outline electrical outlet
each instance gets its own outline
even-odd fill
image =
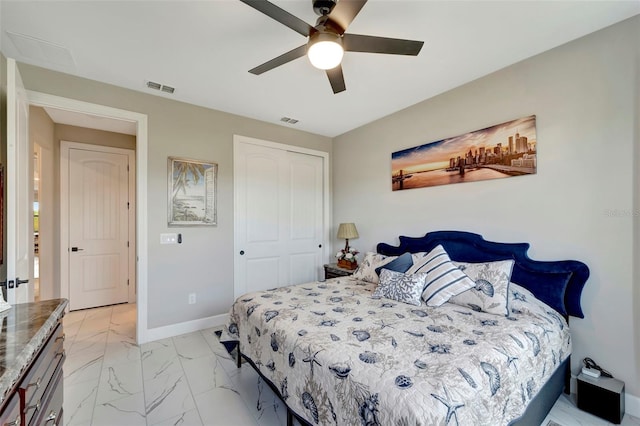
[[[188,303],[191,304],[195,304],[196,302],[196,293],[190,293],[188,297]]]

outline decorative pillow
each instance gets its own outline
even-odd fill
[[[373,283],[379,283],[379,276],[376,272],[376,268],[384,266],[397,258],[396,256],[387,256],[372,252],[367,252],[363,260],[353,274],[352,277],[362,281],[365,281]]]
[[[527,289],[515,283],[511,282],[509,283],[508,300],[508,304],[510,313],[520,313],[526,310],[529,311],[529,309],[527,309],[534,300],[536,300],[535,296]]]
[[[534,298],[535,300],[535,295],[527,289],[515,283],[511,282],[509,284],[509,302],[510,306],[514,301],[520,301],[525,303]]]
[[[412,260],[414,264],[418,262],[421,259],[429,253],[427,252],[415,252],[417,253],[412,253]]]
[[[541,318],[546,318],[553,323],[557,322],[561,329],[568,326],[566,319],[551,307],[540,300],[532,293],[527,289],[511,281],[509,287],[509,303],[510,315],[514,316],[527,315],[532,315]]]
[[[383,297],[405,303],[418,306],[422,305],[421,298],[422,292],[425,284],[426,274],[420,273],[409,275],[383,268],[380,274],[380,282],[372,296]]]
[[[451,298],[449,302],[475,310],[497,315],[508,316],[509,314],[508,302],[509,290],[509,284],[514,263],[514,260],[506,260],[484,263],[475,263],[453,262],[466,274],[475,282],[475,287]]]
[[[442,245],[438,245],[432,250],[420,259],[414,260],[414,264],[407,272],[407,274],[423,273],[427,274],[425,286],[422,297],[428,306],[440,306],[454,296],[474,287],[475,283],[451,261],[448,255]]]
[[[380,276],[380,272],[383,268],[388,269],[394,271],[403,273],[410,269],[413,264],[412,254],[407,252],[398,257],[392,261],[386,264],[375,269],[376,273]]]

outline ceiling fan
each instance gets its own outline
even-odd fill
[[[306,54],[314,67],[325,70],[335,95],[346,89],[341,63],[344,51],[392,54],[417,56],[425,42],[346,33],[347,28],[368,0],[312,0],[314,12],[319,15],[315,27],[266,0],[239,0],[309,39],[307,43],[249,70],[253,74],[258,75],[303,56]]]

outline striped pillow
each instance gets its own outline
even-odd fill
[[[414,260],[414,265],[405,273],[410,274],[423,272],[427,274],[425,286],[422,294],[422,298],[428,306],[437,307],[448,301],[452,297],[472,288],[475,287],[475,282],[472,280],[453,263],[442,246],[438,245],[431,251],[426,254],[420,259]]]

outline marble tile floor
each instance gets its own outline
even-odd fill
[[[251,367],[245,365],[239,370],[214,333],[214,328],[140,345],[135,345],[136,304],[124,304],[72,312],[64,317],[66,360],[64,368],[64,425],[146,426],[163,425],[279,426],[286,424],[286,410],[282,403]],[[543,423],[547,425],[575,426],[580,425],[598,426],[610,424],[577,409],[571,399],[562,395]],[[622,424],[628,426],[640,426],[640,420],[627,415]]]

